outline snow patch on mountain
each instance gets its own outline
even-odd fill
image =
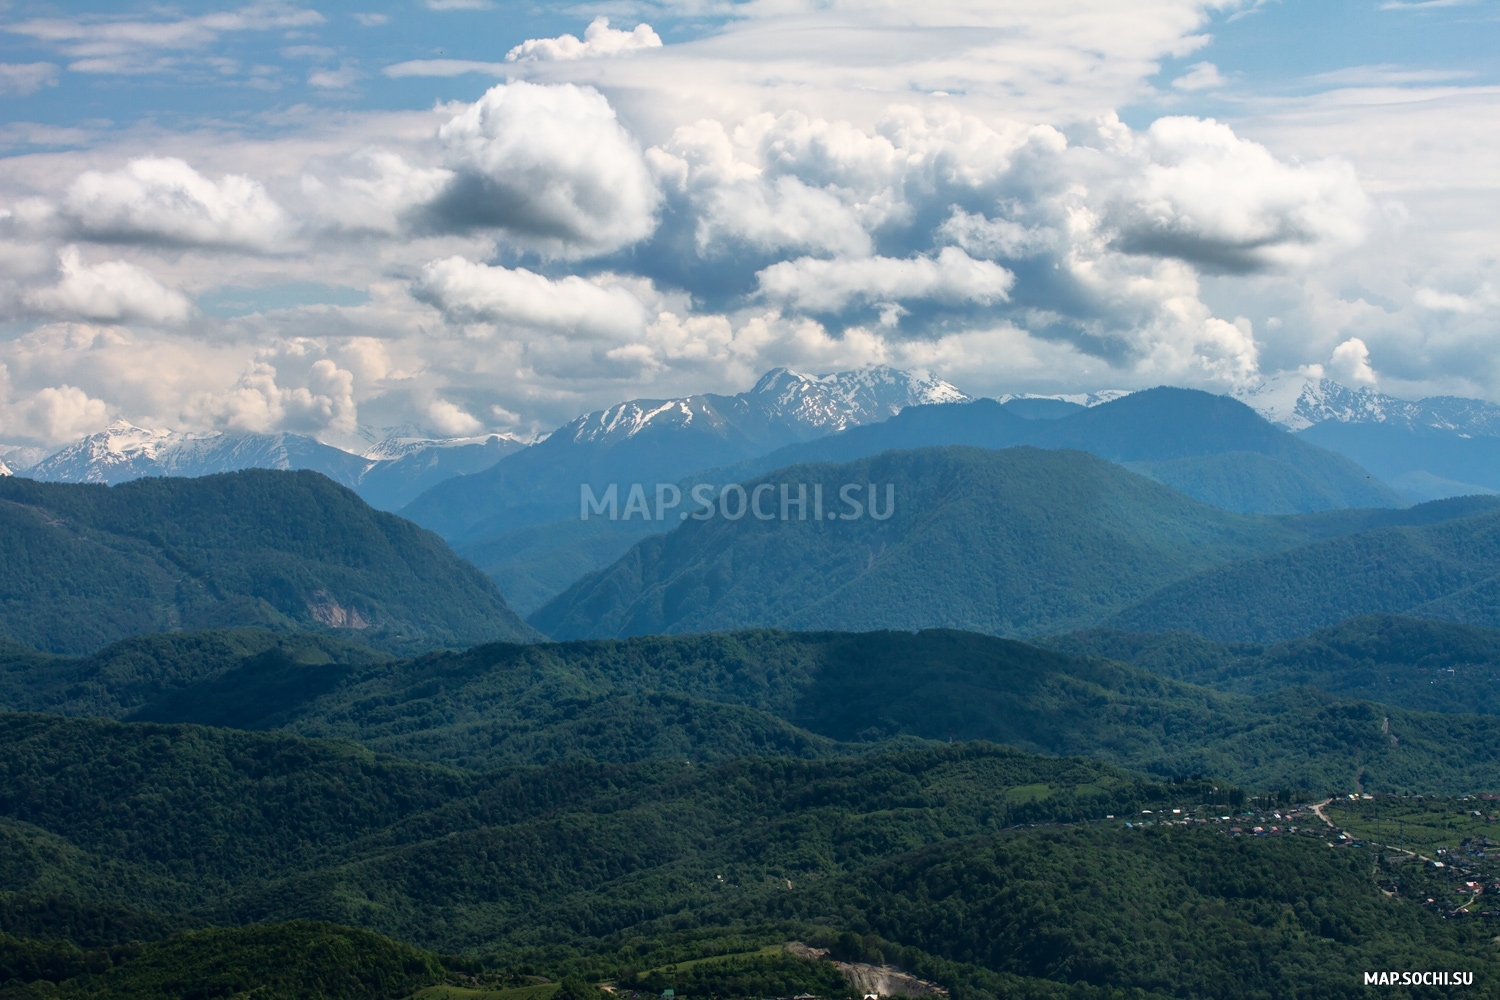
[[[0,461],[0,477],[13,475],[12,470],[2,461]]]
[[[665,400],[635,399],[576,418],[557,432],[578,443],[608,443],[628,439],[648,431],[655,433],[699,423],[712,427],[753,424],[777,425],[799,438],[837,432],[852,426],[882,421],[912,405],[961,402],[971,398],[951,384],[924,371],[906,371],[882,365],[859,370],[816,375],[778,368],[765,373],[750,390],[731,396],[704,394]]]
[[[1071,403],[1089,408],[1121,398],[1131,394],[1136,390],[1120,389],[1107,389],[1086,393],[1062,394],[1006,393],[995,398],[1003,405],[1013,400],[1024,399],[1039,399],[1056,400]]]
[[[1280,373],[1260,383],[1235,395],[1271,422],[1296,432],[1328,420],[1350,423],[1391,423],[1412,428],[1423,427],[1447,431],[1462,436],[1500,436],[1500,406],[1481,400],[1449,396],[1429,397],[1414,401],[1402,399],[1379,392],[1371,387],[1350,388],[1315,372]]]
[[[362,457],[372,461],[395,461],[432,449],[448,449],[471,445],[506,442],[512,443],[517,449],[531,443],[509,433],[493,433],[474,436],[449,438],[431,438],[414,429],[402,428],[387,433],[382,439],[362,452]]]

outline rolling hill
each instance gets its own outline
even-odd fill
[[[126,640],[92,657],[35,664],[21,656],[0,656],[0,707],[259,730],[282,729],[308,737],[350,739],[382,752],[477,770],[583,759],[627,763],[652,759],[721,761],[749,754],[812,759],[867,753],[922,740],[993,740],[1039,753],[1085,755],[1146,773],[1211,775],[1254,786],[1345,790],[1361,779],[1368,789],[1460,792],[1500,784],[1500,721],[1491,716],[1436,715],[1361,701],[1357,692],[1334,695],[1262,685],[1246,693],[1221,693],[1121,663],[1065,656],[1004,639],[946,630],[920,632],[820,633],[755,632],[536,645],[498,644],[400,661],[321,638],[216,633]],[[1120,644],[1080,652],[1128,653]],[[1301,654],[1316,657],[1316,641]]]
[[[1425,525],[1385,527],[1319,542],[1209,570],[1170,585],[1113,617],[1106,625],[1130,631],[1188,631],[1223,642],[1274,642],[1329,627],[1351,617],[1381,613],[1447,620],[1485,627],[1500,626],[1500,513],[1492,512]]]
[[[1361,971],[1435,961],[1489,975],[1497,960],[1481,921],[1444,920],[1406,897],[1387,897],[1373,881],[1368,851],[1330,850],[1320,836],[1234,837],[1206,818],[1229,808],[1256,822],[1272,808],[1207,781],[1153,782],[1087,760],[1037,757],[985,743],[930,746],[818,762],[749,758],[709,766],[674,760],[624,766],[563,764],[484,775],[380,758],[343,745],[271,735],[33,716],[0,716],[0,764],[9,776],[0,799],[0,840],[38,859],[31,869],[0,868],[0,892],[27,893],[28,904],[0,906],[0,959],[78,960],[65,935],[89,918],[96,943],[169,923],[226,925],[93,952],[94,974],[67,979],[58,991],[38,980],[20,996],[199,997],[209,987],[277,998],[398,996],[455,968],[614,980],[650,989],[661,980],[719,995],[759,995],[771,976],[801,972],[785,960],[784,942],[804,940],[846,961],[889,962],[942,985],[958,1000],[1008,995],[1086,1000],[1100,995],[1242,997],[1248,989],[1333,995]],[[118,868],[174,890],[137,894],[129,907],[96,893],[87,873]],[[1110,817],[1146,810],[1200,821],[1135,827]],[[468,959],[440,959],[418,947],[467,952]],[[504,1000],[545,1000],[517,990]]]
[[[1327,629],[1269,646],[1246,643],[1218,643],[1188,632],[1136,633],[1112,629],[1098,629],[1037,640],[1038,645],[1074,656],[1096,656],[1136,665],[1177,680],[1237,693],[1264,694],[1295,686],[1309,686],[1345,698],[1365,699],[1431,712],[1500,714],[1500,630],[1383,614],[1354,618]]]
[[[253,470],[194,479],[142,479],[116,486],[46,483],[7,477],[0,484],[0,637],[57,653],[86,653],[125,636],[166,630],[255,625],[289,629],[347,629],[365,643],[406,650],[467,644],[493,639],[527,639],[534,634],[511,612],[491,581],[452,553],[438,538],[395,516],[372,510],[348,490],[315,473]]]

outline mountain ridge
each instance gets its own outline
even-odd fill
[[[128,635],[186,627],[254,625],[284,628],[351,630],[367,642],[397,646],[467,644],[489,638],[532,638],[535,634],[511,612],[491,581],[455,555],[435,536],[393,515],[372,509],[349,490],[314,472],[242,471],[192,479],[141,479],[117,485],[47,483],[12,476],[0,483],[0,633],[35,647],[57,652],[86,652]]]
[[[828,426],[846,427],[888,417],[915,402],[967,398],[954,387],[923,372],[880,367],[811,377],[779,368],[765,374],[751,390],[731,396],[704,394],[668,400],[633,400],[577,417],[530,448],[507,457],[480,474],[438,484],[401,510],[402,515],[458,544],[576,515],[581,484],[603,489],[606,482],[673,482],[698,470],[763,453],[790,442],[819,435]]]

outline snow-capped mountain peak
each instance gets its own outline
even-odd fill
[[[887,419],[907,406],[959,402],[970,398],[951,384],[921,370],[906,371],[885,366],[874,366],[864,369],[820,375],[810,375],[780,368],[767,372],[748,393],[742,395],[792,421],[829,432],[842,430],[849,426]]]
[[[151,473],[144,471],[156,466],[162,457],[177,449],[190,436],[177,432],[139,427],[124,420],[116,420],[101,431],[84,437],[36,464],[28,472],[32,478],[71,482],[115,482]]]
[[[1350,388],[1324,376],[1303,372],[1288,372],[1267,378],[1259,385],[1237,393],[1237,397],[1270,421],[1295,432],[1329,420],[1345,423],[1391,423],[1414,427],[1427,427],[1467,435],[1500,436],[1500,406],[1481,400],[1448,396],[1429,397],[1413,401],[1384,394],[1371,387]]]
[[[1004,404],[1016,399],[1045,399],[1062,401],[1089,408],[1121,398],[1131,394],[1136,390],[1122,389],[1106,389],[1085,393],[1042,394],[1032,393],[1007,393],[996,397],[998,402]]]
[[[694,425],[716,428],[733,423],[750,433],[753,426],[777,426],[790,441],[838,431],[848,427],[885,420],[907,406],[934,403],[960,402],[970,398],[954,386],[923,371],[904,371],[883,365],[859,370],[815,375],[779,368],[766,372],[750,390],[729,397],[706,394],[664,400],[636,399],[578,417],[562,429],[561,438],[580,443],[601,443],[629,439],[645,431]]]
[[[1269,377],[1258,385],[1241,391],[1235,396],[1272,422],[1296,432],[1329,419],[1344,422],[1385,422],[1392,419],[1407,419],[1414,415],[1412,403],[1380,393],[1370,387],[1352,389],[1326,377],[1300,372],[1289,372]]]
[[[422,434],[420,430],[413,428],[399,428],[389,432],[379,441],[364,451],[361,456],[372,461],[392,461],[431,449],[454,448],[469,445],[482,445],[493,441],[514,443],[518,447],[525,446],[528,442],[508,433],[492,433],[465,437],[435,438]]]
[[[0,461],[0,477],[13,475],[12,470],[2,461]]]

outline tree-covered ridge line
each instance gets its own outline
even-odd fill
[[[1493,498],[1464,498],[1400,510],[1339,510],[1292,516],[1246,515],[1209,506],[1103,459],[1079,451],[952,446],[888,452],[847,462],[794,465],[762,473],[738,486],[748,491],[804,488],[836,508],[841,484],[886,488],[895,501],[891,518],[787,515],[667,519],[663,533],[641,539],[609,566],[586,575],[528,617],[530,623],[556,640],[688,633],[761,627],[852,630],[953,627],[1016,638],[1094,627],[1124,615],[1148,630],[1153,609],[1188,581],[1292,559],[1318,561],[1347,548],[1362,553],[1388,536],[1451,537],[1454,545],[1493,563],[1490,527],[1497,516]],[[1346,595],[1356,610],[1402,610],[1379,605],[1388,574],[1377,562],[1359,580],[1367,592]],[[1416,572],[1437,577],[1429,588],[1435,596],[1452,582],[1441,560]]]
[[[790,633],[770,631],[480,647],[401,660],[317,636],[283,636],[249,632],[184,634],[132,639],[80,660],[45,659],[18,650],[0,659],[0,707],[263,730],[354,741],[381,752],[473,770],[585,759],[623,763],[656,759],[726,760],[747,754],[812,759],[871,752],[925,740],[991,740],[1039,753],[1091,756],[1137,771],[1165,775],[1212,774],[1243,785],[1341,793],[1360,785],[1387,792],[1468,792],[1500,787],[1500,717],[1415,711],[1305,688],[1237,693],[1196,686],[1140,667],[1099,658],[1070,656],[1009,640],[943,629],[916,633]],[[1087,634],[1076,652],[1104,651],[1099,634]]]
[[[1036,640],[1038,645],[1074,656],[1098,656],[1139,666],[1167,677],[1230,692],[1260,695],[1295,686],[1313,687],[1340,697],[1366,699],[1424,711],[1500,714],[1500,631],[1452,622],[1379,614],[1358,617],[1310,634],[1269,645],[1250,643],[1219,643],[1188,632],[1144,633],[1102,628]]]
[[[250,626],[288,630],[347,630],[365,643],[408,652],[499,639],[527,640],[536,636],[509,609],[489,578],[453,554],[437,536],[393,515],[371,509],[352,492],[315,473],[249,470],[194,479],[143,479],[113,487],[0,478],[0,635],[37,649],[82,655],[126,636],[172,630]]]

